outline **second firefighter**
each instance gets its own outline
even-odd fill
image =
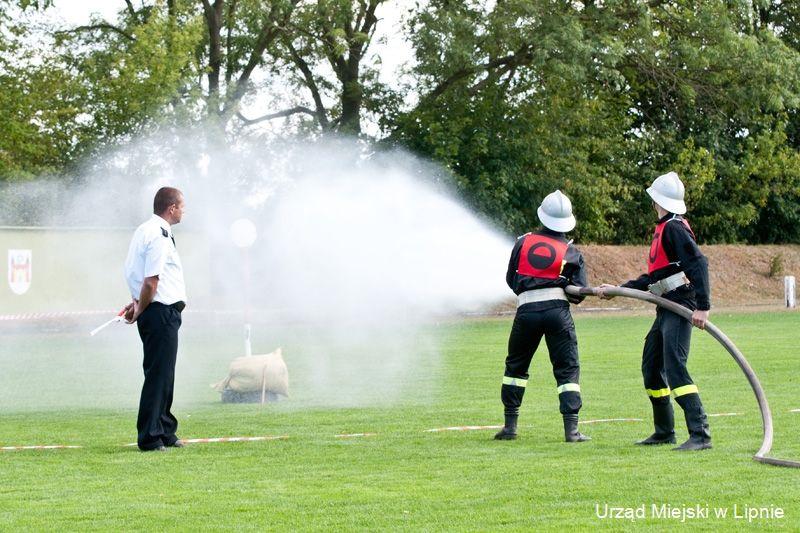
[[[646,337],[642,357],[642,370],[645,389],[652,405],[655,429],[654,434],[636,443],[642,445],[675,444],[674,415],[670,395],[674,395],[676,402],[683,410],[690,439],[674,449],[681,451],[705,450],[712,447],[708,421],[697,387],[689,374],[687,366],[693,325],[703,329],[708,319],[710,307],[710,290],[707,258],[700,251],[688,221],[682,216],[687,210],[684,200],[685,188],[677,174],[671,171],[657,178],[647,192],[659,217],[647,257],[648,273],[625,283],[621,287],[645,290],[681,305],[693,311],[691,322],[669,310],[658,308],[655,321]],[[604,291],[614,285],[602,284],[596,293],[602,298],[611,298]]]

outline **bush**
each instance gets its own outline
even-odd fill
[[[773,278],[783,273],[784,269],[784,258],[782,253],[778,253],[770,259],[769,268],[769,277]]]

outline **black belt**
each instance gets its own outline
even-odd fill
[[[181,301],[176,302],[168,305],[161,302],[159,302],[155,301],[150,304],[153,305],[158,305],[166,307],[170,307],[175,309],[179,312],[182,312],[186,305],[185,302]]]

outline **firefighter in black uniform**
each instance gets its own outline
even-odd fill
[[[565,238],[565,233],[572,230],[575,224],[570,200],[558,190],[546,197],[536,212],[544,227],[538,231],[521,236],[513,247],[506,278],[508,285],[518,296],[518,307],[510,335],[501,392],[501,398],[504,406],[505,422],[503,429],[494,436],[499,440],[516,439],[518,414],[529,376],[528,371],[531,360],[544,335],[556,381],[567,442],[583,442],[591,439],[578,431],[578,414],[582,405],[579,382],[579,359],[574,324],[570,311],[569,302],[578,303],[584,298],[566,295],[564,288],[570,284],[586,287],[586,274],[582,254]]]
[[[684,411],[689,439],[674,450],[689,451],[711,448],[711,438],[707,418],[698,391],[687,370],[692,324],[703,329],[708,318],[710,306],[710,290],[707,260],[698,247],[692,230],[683,215],[686,211],[684,200],[684,187],[676,173],[670,172],[657,178],[647,191],[659,216],[647,260],[649,272],[621,286],[641,290],[646,290],[682,305],[693,311],[691,322],[666,309],[658,308],[656,318],[645,340],[642,362],[644,385],[653,409],[655,432],[649,437],[636,443],[642,445],[675,444],[673,408],[670,399],[670,392]],[[607,298],[602,289],[612,285],[602,284],[597,295]]]

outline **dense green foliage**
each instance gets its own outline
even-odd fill
[[[586,240],[628,242],[644,239],[653,214],[643,190],[656,175],[673,168],[686,179],[692,222],[706,241],[797,241],[800,192],[797,145],[786,137],[798,105],[798,53],[780,38],[794,35],[794,27],[773,28],[759,23],[758,2],[642,2],[624,1],[569,3],[540,0],[518,0],[499,3],[489,12],[482,2],[434,2],[415,16],[413,40],[419,65],[415,69],[427,92],[418,107],[402,116],[394,128],[394,135],[418,151],[447,162],[457,171],[462,187],[476,207],[521,233],[532,219],[536,200],[558,185],[573,198],[580,221],[577,233]]]
[[[85,94],[69,73],[54,65],[49,57],[40,58],[38,54],[24,43],[29,33],[23,25],[13,22],[8,13],[0,10],[0,117],[0,180],[21,179],[30,179],[38,175],[57,172],[69,166],[76,157],[84,132],[81,120],[81,105],[85,100]]]
[[[581,241],[641,242],[647,239],[654,214],[643,189],[659,174],[675,169],[686,182],[691,222],[704,242],[800,242],[800,6],[782,0],[619,0],[597,1],[510,0],[420,1],[413,5],[395,0],[158,0],[127,4],[115,21],[96,20],[82,28],[51,29],[52,49],[45,52],[30,45],[33,25],[0,17],[0,114],[0,180],[68,171],[76,161],[150,129],[201,124],[227,137],[264,134],[256,125],[283,118],[278,134],[324,136],[330,132],[353,135],[380,146],[402,146],[452,169],[455,188],[472,207],[511,233],[522,233],[536,224],[535,208],[545,193],[559,187],[572,198],[580,223],[575,234]],[[408,11],[403,43],[413,50],[415,60],[395,87],[380,81],[381,60],[372,53],[383,8]],[[1,5],[29,13],[50,8],[50,2],[0,0]],[[258,98],[275,107],[255,117],[242,107]],[[20,57],[42,57],[39,61],[16,61]]]
[[[78,334],[43,333],[36,325],[26,334],[7,324],[0,350],[0,401],[3,405],[0,446],[70,443],[83,449],[0,452],[0,529],[5,531],[240,530],[342,531],[363,530],[527,531],[677,529],[716,531],[763,529],[795,530],[800,514],[798,471],[762,465],[750,460],[761,441],[761,424],[755,400],[740,369],[710,336],[695,330],[689,367],[710,413],[741,413],[709,419],[715,449],[688,455],[673,452],[667,447],[646,450],[631,443],[651,432],[650,405],[640,383],[639,352],[650,317],[576,317],[582,364],[583,420],[618,418],[642,419],[581,425],[592,442],[564,444],[555,385],[544,343],[535,357],[520,419],[520,439],[510,442],[492,441],[493,430],[425,432],[436,427],[501,424],[500,381],[510,318],[434,325],[414,339],[425,365],[405,369],[402,397],[390,402],[385,395],[396,383],[360,381],[359,391],[341,388],[332,403],[365,392],[377,402],[343,408],[321,405],[314,372],[323,351],[308,346],[315,334],[295,325],[298,341],[283,346],[291,379],[292,399],[266,406],[221,404],[207,384],[222,377],[235,348],[241,350],[238,329],[197,324],[197,314],[185,321],[177,372],[176,412],[182,437],[286,435],[287,440],[194,445],[160,454],[143,454],[121,445],[134,441],[141,354],[135,331],[121,327],[104,331],[99,345]],[[743,350],[764,385],[775,420],[775,458],[798,459],[800,448],[796,435],[799,402],[791,376],[797,375],[795,313],[716,315],[714,319]],[[748,521],[731,515],[687,520],[650,517],[650,504],[691,507],[774,506],[784,509],[785,518]],[[595,503],[617,506],[648,506],[648,518],[637,521],[597,518]],[[291,327],[255,327],[254,347],[285,337]],[[678,438],[686,436],[679,409],[676,415]],[[375,433],[370,437],[336,438],[342,433]],[[765,330],[770,330],[770,343],[762,342]]]

